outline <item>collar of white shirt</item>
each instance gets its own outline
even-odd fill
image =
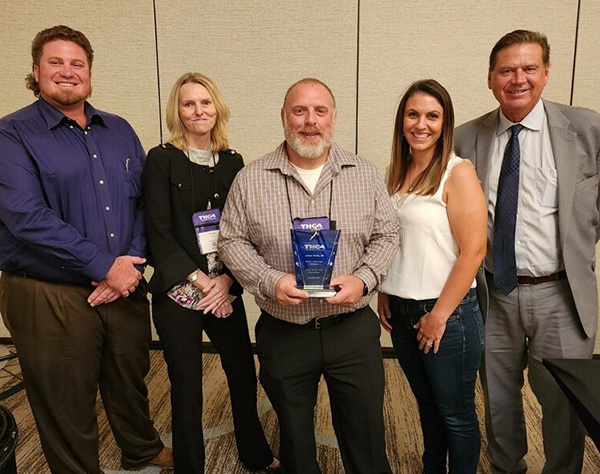
[[[529,130],[540,131],[546,118],[545,108],[542,100],[540,99],[536,105],[526,117],[519,123]],[[515,124],[505,117],[501,110],[499,112],[499,118],[496,136],[498,136],[504,133]]]

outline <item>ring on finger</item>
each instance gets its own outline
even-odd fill
[[[434,342],[432,341],[427,341],[426,345],[429,347],[432,347],[434,344]]]

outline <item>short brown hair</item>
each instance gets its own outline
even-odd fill
[[[58,40],[70,41],[82,47],[85,52],[88,61],[89,69],[91,70],[93,60],[94,52],[89,41],[85,35],[79,31],[63,25],[58,25],[41,31],[36,35],[32,43],[31,49],[32,59],[32,66],[38,66],[42,55],[44,44]],[[39,85],[35,79],[34,75],[31,73],[26,76],[26,87],[32,91],[37,98],[40,94]]]
[[[550,46],[547,37],[542,33],[526,30],[515,30],[503,36],[494,46],[490,54],[489,61],[489,71],[492,71],[496,65],[498,53],[503,49],[511,46],[517,44],[532,43],[536,43],[540,45],[542,49],[542,57],[545,68],[550,65]]]

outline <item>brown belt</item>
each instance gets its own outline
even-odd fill
[[[566,270],[561,271],[553,274],[538,277],[524,276],[517,276],[518,284],[523,285],[535,285],[548,282],[557,281],[566,278]],[[493,274],[487,270],[485,270],[486,276],[493,280]]]

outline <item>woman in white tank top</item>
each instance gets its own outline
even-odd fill
[[[480,436],[474,401],[475,383],[484,341],[482,317],[475,290],[475,276],[485,254],[487,214],[484,196],[472,164],[453,154],[454,113],[449,93],[435,80],[423,80],[412,84],[402,98],[396,116],[392,154],[388,177],[388,191],[396,202],[400,223],[400,245],[378,297],[378,310],[382,326],[390,332],[396,353],[418,403],[424,442],[423,467],[425,473],[452,473],[471,474],[477,471],[480,448]]]

